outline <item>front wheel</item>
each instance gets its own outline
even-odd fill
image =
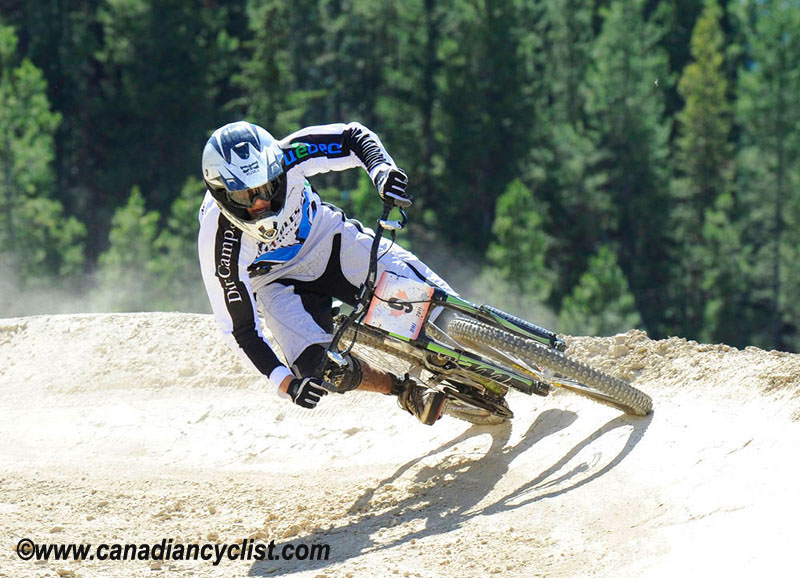
[[[479,348],[483,351],[495,351],[497,355],[507,354],[505,359],[517,358],[532,367],[545,367],[556,375],[551,376],[542,372],[541,376],[553,385],[564,388],[599,402],[616,407],[630,414],[644,416],[652,411],[652,402],[651,398],[622,379],[616,378],[599,371],[579,361],[569,358],[563,353],[546,347],[534,341],[472,319],[458,318],[451,321],[448,326],[448,333],[457,340]]]

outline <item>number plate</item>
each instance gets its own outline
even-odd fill
[[[365,321],[366,324],[413,340],[418,337],[430,306],[430,300],[434,292],[434,288],[424,283],[402,277],[388,271],[384,271],[379,280],[375,294],[370,304]]]

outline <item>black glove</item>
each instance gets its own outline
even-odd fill
[[[287,392],[295,404],[310,409],[314,409],[322,396],[327,395],[328,391],[324,388],[322,379],[312,377],[296,378],[290,382]]]
[[[406,190],[408,182],[407,175],[401,169],[395,168],[387,168],[378,172],[375,179],[375,185],[382,200],[387,203],[391,204],[400,208],[406,208],[412,204],[412,197]]]

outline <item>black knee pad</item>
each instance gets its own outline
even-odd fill
[[[319,377],[334,385],[340,394],[357,388],[361,383],[363,376],[360,363],[358,359],[349,354],[343,354],[348,364],[344,367],[340,367],[327,359],[326,350],[322,345],[317,344],[307,347],[295,361],[292,368],[303,377]]]
[[[292,367],[295,373],[303,377],[321,377],[323,366],[326,361],[325,347],[319,344],[315,344],[307,347],[296,359]]]

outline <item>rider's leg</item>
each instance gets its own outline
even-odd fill
[[[393,383],[393,374],[372,366],[353,354],[346,354],[347,365],[343,368],[339,368],[327,360],[325,349],[322,345],[312,345],[305,349],[293,364],[293,370],[297,373],[304,376],[314,375],[322,378],[336,386],[337,390],[342,393],[356,389],[386,394],[391,394]]]
[[[269,285],[259,290],[258,299],[265,317],[266,324],[278,346],[297,375],[306,376],[319,375],[327,359],[325,349],[331,338],[333,327],[331,308],[331,298],[318,292],[319,287],[297,282],[280,281]],[[390,373],[369,365],[355,356],[345,370],[337,375],[333,368],[327,368],[329,375],[323,377],[346,391],[357,387],[363,391],[371,391],[387,394],[391,392],[393,381]]]
[[[456,293],[448,284],[414,254],[388,239],[384,238],[380,244],[377,277],[379,278],[383,271],[388,270],[398,275],[440,287],[451,293]],[[348,282],[356,286],[361,284],[366,277],[369,263],[369,254],[372,242],[372,232],[363,228],[359,228],[353,221],[348,221],[342,229],[342,234],[340,253],[341,272]]]
[[[369,391],[388,395],[392,393],[392,388],[394,381],[394,375],[388,372],[372,366],[362,360],[361,365],[363,376],[362,381],[358,389],[364,391]]]
[[[298,375],[316,375],[325,360],[324,348],[330,341],[332,330],[331,295],[353,305],[359,286],[365,278],[372,236],[356,223],[347,220],[332,238],[331,249],[324,271],[315,279],[280,278],[258,290],[257,297],[268,327],[283,353]],[[444,396],[407,379],[400,380],[390,373],[358,360],[346,368],[340,379],[345,380],[347,389],[358,388],[362,390],[397,395],[401,406],[426,423],[432,423],[440,414]],[[387,269],[397,274],[421,280],[451,290],[447,284],[412,254],[398,245],[382,245],[382,257],[378,264],[379,272]]]
[[[398,404],[426,425],[431,425],[437,421],[442,414],[446,398],[444,393],[435,391],[420,385],[407,374],[402,378],[392,376],[394,381],[392,393],[398,397]]]
[[[445,398],[443,393],[433,391],[419,384],[407,374],[402,378],[378,368],[351,354],[347,354],[348,365],[343,370],[330,363],[325,363],[326,358],[325,349],[322,345],[312,345],[307,348],[293,364],[293,370],[300,375],[316,375],[335,385],[340,394],[355,389],[397,396],[400,407],[406,410],[427,425],[433,424],[442,414]]]

